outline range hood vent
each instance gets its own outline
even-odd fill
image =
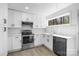
[[[22,25],[28,25],[33,26],[33,22],[22,22]]]

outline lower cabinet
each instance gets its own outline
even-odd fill
[[[53,49],[53,37],[50,35],[45,35],[44,41],[44,45],[49,49],[52,51]]]
[[[35,36],[34,34],[34,44],[35,46],[39,46],[43,44],[42,41],[42,36],[40,34],[36,34]]]
[[[13,49],[13,43],[12,40],[13,42],[13,37],[8,37],[8,51],[12,51]]]
[[[14,37],[13,42],[13,49],[21,49],[21,37],[22,36],[18,35]]]
[[[11,52],[18,50],[22,49],[21,48],[21,35],[12,35],[11,37],[10,35],[8,42],[9,40],[8,45],[8,51]]]
[[[52,35],[40,34],[36,35],[34,35],[34,44],[35,46],[39,46],[43,44],[44,45],[49,49],[52,51],[53,49],[53,39]]]

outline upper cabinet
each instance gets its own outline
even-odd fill
[[[33,28],[40,28],[42,23],[39,22],[41,21],[39,17],[35,15],[34,18],[34,22],[33,20],[34,23]]]
[[[10,10],[8,12],[8,19],[9,17],[8,22],[8,27],[15,27],[18,28],[16,27],[20,28],[21,26],[22,14],[22,13],[16,11]]]
[[[12,24],[15,24],[13,23],[14,19],[14,12],[10,10],[8,10],[8,27],[12,27]]]
[[[22,15],[23,14],[19,12],[15,12],[14,15],[14,21],[15,27],[21,27]]]
[[[34,16],[34,23],[33,27],[36,28],[45,28],[47,26],[47,22],[45,17],[41,16],[37,15],[39,16],[35,15],[37,16]]]
[[[33,22],[32,16],[33,18],[32,14],[24,13],[22,13],[22,20],[25,21],[29,22]]]
[[[8,23],[8,27],[14,28],[12,27],[16,28],[20,28],[21,26],[21,21],[29,22],[33,22],[33,28],[45,28],[47,25],[46,17],[41,16],[37,15],[35,15],[27,13],[23,13],[18,11],[12,10],[9,9],[8,12],[8,19],[9,17]]]

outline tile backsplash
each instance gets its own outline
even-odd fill
[[[75,35],[77,32],[76,31],[76,27],[74,26],[69,25],[67,26],[58,26],[50,27],[46,28],[46,32],[53,34],[58,34],[62,35],[71,36]]]

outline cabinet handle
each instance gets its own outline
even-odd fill
[[[4,24],[6,24],[7,23],[5,17],[4,20]]]
[[[47,42],[49,42],[49,39],[47,39]]]

